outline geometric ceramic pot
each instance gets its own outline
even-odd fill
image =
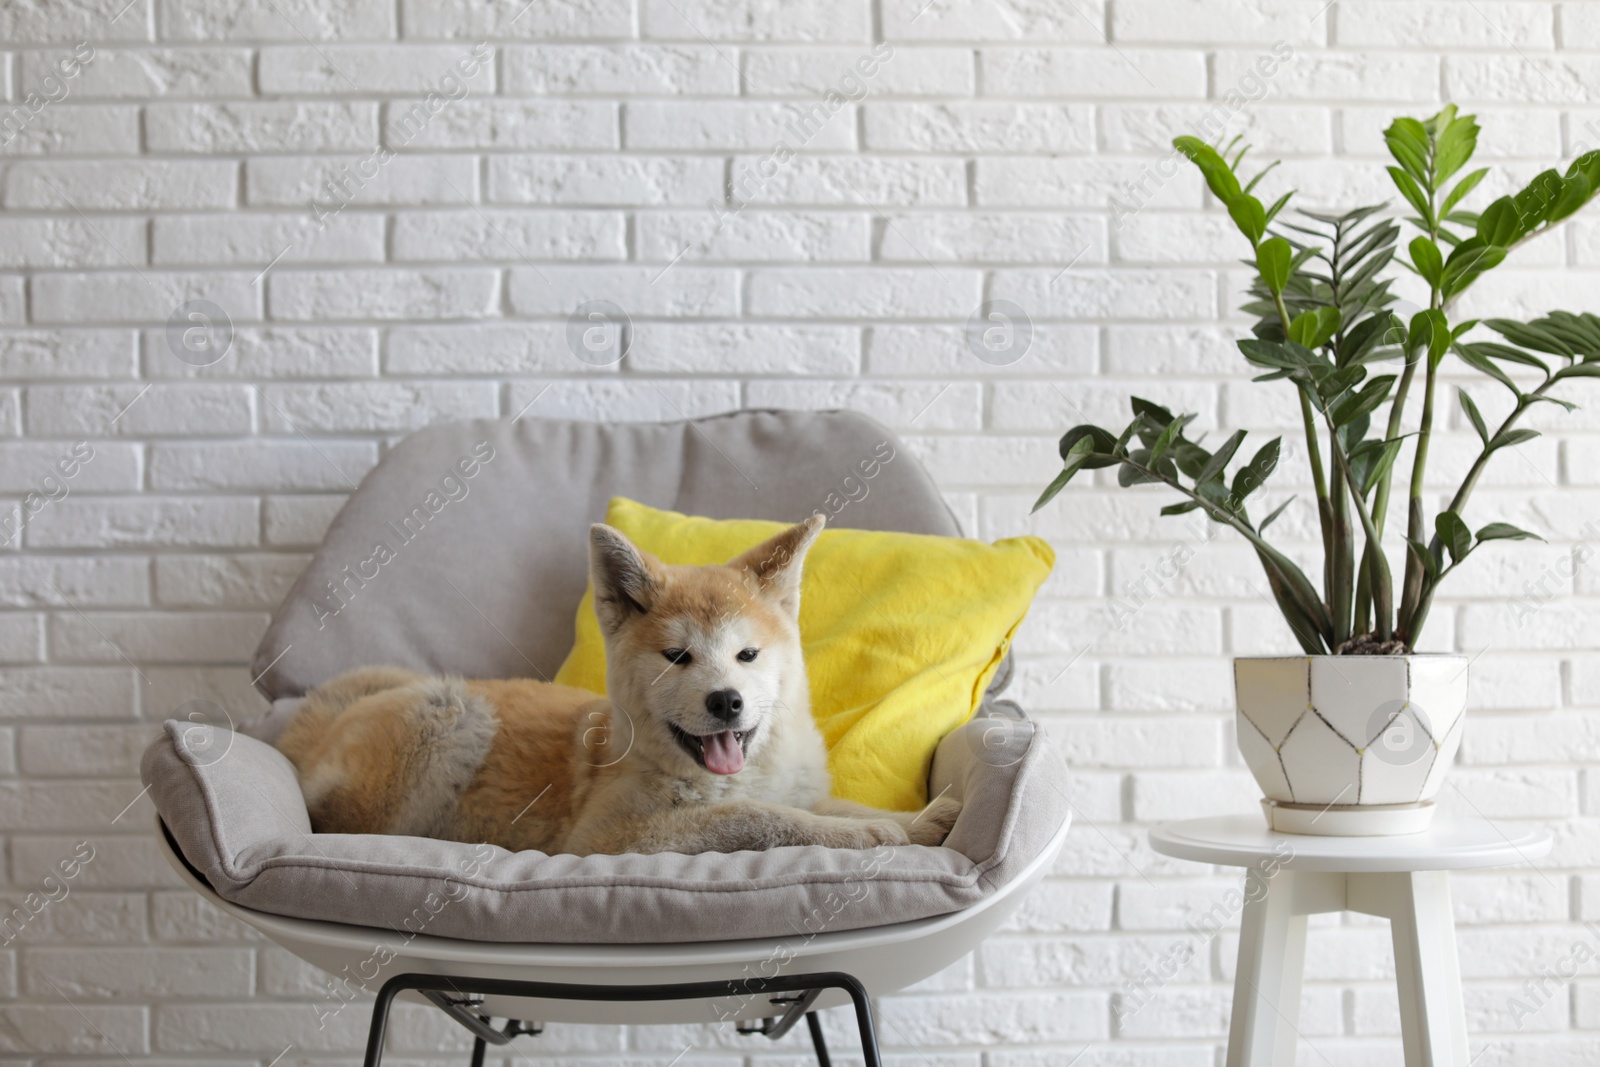
[[[1434,799],[1459,747],[1466,703],[1468,658],[1457,655],[1426,654],[1383,656],[1304,656],[1235,659],[1237,744],[1265,797],[1263,804],[1270,827],[1283,832],[1335,836],[1390,835],[1424,831],[1433,817]]]

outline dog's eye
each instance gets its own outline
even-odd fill
[[[757,657],[760,650],[756,648],[745,648],[737,654],[737,659],[742,662],[746,663],[753,662]]]
[[[662,655],[671,662],[677,665],[689,665],[692,661],[692,657],[690,653],[684,649],[673,648],[662,651]]]

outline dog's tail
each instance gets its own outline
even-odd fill
[[[367,667],[347,672],[332,679],[308,693],[275,744],[299,769],[312,759],[340,714],[354,703],[373,694],[408,686],[426,679],[426,675],[399,667]]]

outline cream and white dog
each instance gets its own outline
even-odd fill
[[[277,743],[299,772],[313,827],[318,832],[416,835],[555,853],[728,852],[799,844],[861,849],[884,844],[939,844],[955,821],[959,803],[939,798],[920,813],[886,812],[831,798],[824,743],[813,721],[797,621],[803,560],[825,521],[816,515],[721,566],[665,566],[611,527],[595,524],[590,536],[590,572],[606,648],[609,696],[526,679],[473,681],[380,667],[346,673],[311,692]]]

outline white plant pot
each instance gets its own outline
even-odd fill
[[[1386,656],[1315,656],[1236,658],[1237,744],[1265,797],[1263,804],[1271,828],[1284,832],[1336,836],[1391,835],[1425,831],[1432,819],[1435,798],[1459,746],[1467,697],[1467,657],[1427,654]]]

